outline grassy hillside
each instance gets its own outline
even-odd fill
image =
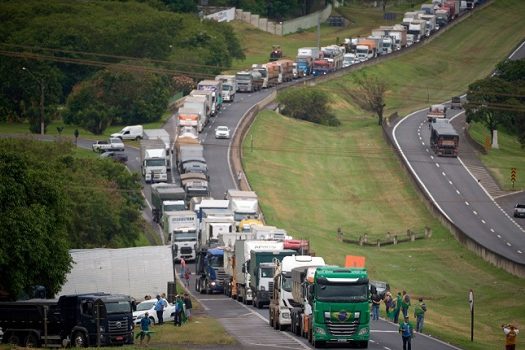
[[[244,147],[244,166],[252,187],[262,197],[262,206],[268,223],[288,229],[294,236],[310,238],[318,255],[324,256],[329,263],[343,264],[345,255],[364,255],[372,277],[389,281],[395,291],[405,289],[414,296],[424,296],[429,306],[426,321],[426,332],[466,349],[493,349],[501,347],[503,337],[499,326],[505,322],[514,322],[525,328],[525,303],[518,297],[525,289],[525,280],[518,279],[486,263],[466,250],[431,216],[417,196],[400,165],[383,138],[374,118],[352,105],[341,88],[351,86],[353,75],[317,86],[331,94],[333,109],[343,124],[337,128],[325,127],[289,119],[270,111],[265,111],[259,115],[247,139],[253,138],[253,148],[249,141]],[[415,52],[368,69],[367,73],[381,75],[389,84],[386,113],[397,111],[404,113],[447,98],[464,90],[470,82],[484,77],[525,35],[525,29],[522,25],[525,2],[517,0],[501,0],[478,12],[454,29]],[[421,232],[425,226],[433,228],[432,238],[402,245],[379,248],[366,248],[338,243],[335,230],[340,226],[346,236],[357,237],[365,232],[373,239],[384,237],[387,231],[401,236],[409,229]],[[467,293],[471,287],[476,294],[475,343],[470,343],[469,316]]]

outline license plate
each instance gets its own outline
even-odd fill
[[[119,340],[123,340],[124,339],[123,336],[118,336],[114,339]]]
[[[346,339],[337,339],[337,342],[344,343],[348,342],[347,341]]]

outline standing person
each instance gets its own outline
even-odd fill
[[[388,320],[392,320],[393,318],[393,302],[391,293],[388,290],[385,294],[384,302],[385,306],[386,317]]]
[[[184,274],[184,283],[187,289],[188,288],[190,287],[190,282],[191,272],[189,268],[186,268]]]
[[[414,312],[414,316],[416,319],[416,332],[421,333],[422,333],[424,323],[424,319],[425,313],[427,310],[426,304],[423,302],[423,298],[419,298],[419,302],[415,307]]]
[[[407,315],[405,318],[404,316],[404,321],[400,323],[399,328],[399,333],[401,334],[403,343],[403,350],[411,350],[411,340],[413,336],[413,327],[409,322],[409,318]]]
[[[371,299],[372,301],[372,320],[379,320],[379,309],[381,301],[381,298],[376,291],[372,295]]]
[[[192,302],[190,297],[187,292],[184,295],[184,300],[186,317],[188,321],[191,321],[191,316]]]
[[[407,293],[407,292],[403,290],[402,305],[401,304],[402,308],[403,317],[407,317],[408,315],[408,310],[411,304],[410,301],[410,297]]]
[[[157,316],[159,325],[162,325],[163,323],[163,318],[164,308],[168,305],[166,305],[164,300],[162,299],[160,295],[156,295],[157,301],[154,306],[154,310],[156,311]]]
[[[140,327],[141,331],[136,335],[136,339],[140,337],[140,346],[142,346],[144,338],[147,337],[146,346],[148,345],[151,338],[149,328],[151,324],[151,321],[149,317],[149,313],[147,311],[144,316],[141,320],[140,323]]]
[[[184,274],[186,270],[186,263],[184,258],[181,258],[180,261],[180,277],[182,281],[184,278]]]
[[[397,295],[395,303],[395,308],[393,316],[393,321],[394,323],[398,323],[399,321],[399,316],[401,308],[402,300],[401,292],[398,292]]]
[[[237,178],[239,187],[241,186],[242,176],[242,171],[239,171],[237,175]]]
[[[179,328],[182,324],[182,323],[183,303],[180,296],[178,295],[176,296],[175,305],[175,317],[174,322],[175,326],[179,326]]]
[[[518,333],[519,335],[519,331],[514,325],[510,324],[506,324],[508,325],[502,325],[502,328],[506,337],[505,344],[505,349],[508,350],[515,350],[516,348],[516,340]]]

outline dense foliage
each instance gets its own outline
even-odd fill
[[[314,88],[302,87],[300,88],[291,88],[284,91],[278,95],[277,99],[281,113],[287,116],[294,118],[329,126],[336,126],[340,125],[340,121],[332,114],[329,104],[329,96],[324,92]]]
[[[467,94],[467,101],[465,108],[468,120],[478,121],[484,124],[490,131],[493,137],[493,131],[503,126],[507,132],[517,136],[522,146],[525,147],[525,60],[521,60],[508,60],[498,64],[494,75],[489,77],[475,82],[470,85]]]
[[[72,145],[64,143],[45,143],[26,140],[0,140],[0,216],[3,220],[0,229],[0,293],[5,293],[12,298],[36,285],[44,285],[52,295],[59,290],[72,263],[68,252],[70,248],[118,247],[134,246],[142,228],[140,209],[143,205],[138,176],[129,174],[123,166],[107,160],[97,160],[79,159],[73,156]]]
[[[158,109],[166,106],[166,100],[158,102],[165,97],[166,93],[173,94],[173,86],[170,82],[172,76],[184,74],[197,80],[215,75],[231,65],[233,59],[244,59],[241,46],[229,24],[199,19],[195,14],[172,13],[169,8],[181,2],[148,1],[143,3],[136,2],[104,1],[75,2],[55,0],[49,1],[32,0],[26,1],[15,0],[0,2],[0,44],[2,51],[0,58],[0,120],[39,120],[38,108],[43,85],[47,120],[56,117],[57,104],[63,104],[73,90],[80,90],[104,86],[103,90],[118,94],[118,103],[108,107],[113,112],[120,112],[122,101],[130,100],[138,90],[150,94],[156,91],[162,91],[158,97],[137,102],[133,107],[138,108],[129,115],[118,114],[107,117],[94,112],[95,107],[73,114],[93,115],[90,128],[98,130],[107,123],[125,123],[127,119],[141,119],[144,123],[159,117]],[[108,86],[115,82],[114,65],[119,65],[131,74],[120,74],[119,79],[123,78],[133,84],[139,84],[147,80],[147,87],[129,85],[132,94],[128,96],[128,90]],[[107,99],[100,105],[93,101],[99,107],[107,107]],[[87,104],[88,93],[84,91],[84,99]],[[141,77],[137,78],[137,72],[143,72]]]

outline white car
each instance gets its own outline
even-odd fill
[[[137,305],[136,311],[133,312],[133,320],[134,324],[140,324],[141,320],[145,317],[145,313],[148,312],[148,316],[154,325],[158,323],[157,313],[154,309],[155,304],[157,301],[157,299],[152,299],[150,300],[145,300],[141,302]],[[175,305],[171,304],[168,301],[168,306],[164,308],[163,318],[164,322],[174,321],[175,311]]]
[[[222,138],[229,139],[230,137],[230,129],[226,126],[218,126],[215,130],[215,136],[217,139]]]

